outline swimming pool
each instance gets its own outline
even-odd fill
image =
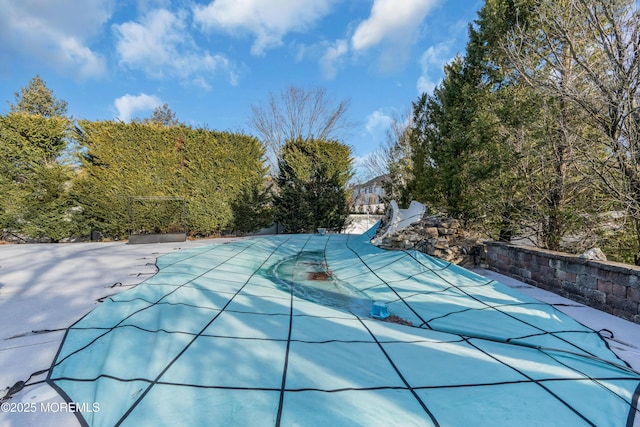
[[[81,421],[91,426],[188,424],[193,425],[494,425],[623,425],[634,420],[640,392],[640,376],[614,355],[599,335],[550,306],[492,280],[415,251],[384,251],[370,244],[371,232],[360,235],[279,235],[184,250],[159,257],[157,274],[129,291],[113,296],[69,328],[47,380],[71,402],[100,402],[100,412],[78,412]],[[381,301],[407,325],[382,322],[368,316],[372,301]]]

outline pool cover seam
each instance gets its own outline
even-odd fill
[[[57,359],[59,352],[54,359],[54,363],[50,369],[49,377],[53,370],[53,368],[66,360],[73,355],[87,348],[95,343],[99,339],[109,333],[110,330],[112,330],[136,314],[148,309],[153,306],[158,304],[167,296],[172,294],[185,285],[196,279],[191,279],[191,280],[177,287],[169,293],[165,294],[158,300],[156,302],[149,305],[141,308],[133,312],[120,321],[106,332],[99,336],[94,338],[94,339],[84,346],[75,350],[67,355],[59,361]],[[87,316],[86,315],[69,327],[69,329],[72,329],[74,325],[78,323]],[[232,257],[238,254],[252,246],[251,245],[244,248],[240,251],[233,255]],[[63,339],[63,343],[66,337],[68,330]],[[215,269],[219,264],[211,269]],[[143,286],[145,285],[139,284]]]
[[[590,380],[596,384],[604,390],[612,394],[617,397],[626,404],[631,404],[625,398],[615,391],[606,386],[602,381],[610,381],[610,379],[606,379],[596,377],[592,377],[583,372],[577,368],[569,365],[563,362],[553,355],[547,352],[551,350],[540,349],[541,352],[553,360],[557,363],[583,376],[585,379]],[[629,378],[629,380],[638,381],[638,377],[634,378]],[[630,373],[636,374],[634,370],[630,370]],[[633,407],[631,405],[630,412],[633,412]],[[621,366],[619,369],[623,369]]]
[[[400,281],[409,279],[422,274],[427,273],[441,271],[448,269],[451,266],[452,262],[447,262],[447,265],[442,267],[438,269],[428,268],[428,270],[416,273],[411,275],[404,279],[399,279]],[[377,267],[379,269],[384,268],[395,263],[400,259],[404,258],[404,256],[400,256],[393,260],[388,263],[381,266]],[[344,280],[348,281],[349,279],[368,274],[366,271],[364,272],[358,273],[352,276],[346,277],[345,276]],[[406,255],[409,251],[402,251]],[[396,282],[394,281],[390,281],[389,283]],[[492,282],[495,280],[491,280],[488,282]]]
[[[447,384],[412,386],[407,384],[404,386],[394,386],[388,385],[364,387],[344,387],[332,389],[326,389],[314,387],[285,388],[283,392],[290,393],[295,393],[311,391],[315,391],[327,393],[337,393],[345,391],[359,391],[382,390],[390,389],[395,390],[431,390],[444,388],[448,389],[459,388],[491,387],[505,385],[531,384],[536,382],[545,383],[568,382],[592,382],[591,378],[582,377],[584,378],[545,378],[534,380],[519,380],[458,384]],[[283,390],[279,387],[253,387],[214,385],[208,385],[188,383],[182,383],[166,381],[155,381],[144,378],[121,378],[113,375],[105,374],[101,374],[95,377],[89,378],[61,377],[55,380],[60,381],[89,382],[94,382],[100,379],[108,379],[120,382],[142,382],[160,386],[183,387],[191,387],[205,389],[246,390],[280,392]],[[637,381],[633,378],[623,377],[598,377],[597,380],[602,381]],[[636,393],[640,393],[640,386],[639,384]],[[633,410],[638,411],[639,409],[632,406]],[[634,396],[633,400],[637,400],[638,396]]]
[[[114,426],[120,426],[124,421],[138,405],[142,400],[150,391],[153,386],[188,349],[207,328],[223,313],[226,308],[240,292],[249,281],[256,273],[259,269],[258,267],[254,272],[247,280],[243,286],[239,288],[234,296],[230,298],[222,309],[201,329],[200,333],[193,338],[165,367],[144,391],[140,395],[122,416]],[[273,255],[279,249],[290,239],[286,239],[279,244],[265,259],[260,267],[262,267]],[[248,246],[238,253],[240,253],[251,246]]]
[[[144,332],[153,333],[163,332],[170,334],[181,334],[195,336],[199,333],[177,330],[168,330],[163,328],[153,329],[144,328],[138,325],[126,324],[113,327],[106,327],[102,328],[98,327],[73,328],[73,331],[108,331],[121,328],[132,328],[140,330]],[[445,340],[437,340],[425,338],[426,339],[402,340],[377,340],[382,343],[388,343],[407,344],[424,343],[443,344],[460,342],[464,341],[464,338]],[[248,337],[211,334],[202,334],[199,336],[210,338],[216,338],[246,340],[255,340],[266,341],[283,342],[288,339],[282,338]],[[343,340],[339,339],[321,340],[290,339],[294,342],[313,344],[344,343],[373,343],[376,341],[370,340]],[[293,317],[309,317],[321,319],[332,319],[329,317],[325,318],[305,315],[293,315]],[[290,316],[287,314],[255,314],[266,316]],[[458,334],[448,334],[453,336],[460,337]],[[333,318],[343,320],[352,320],[341,318]],[[231,312],[229,309],[224,312]],[[474,339],[480,339],[475,336]],[[489,340],[493,342],[497,341]]]
[[[362,258],[359,253],[349,246],[349,240],[351,236],[348,236],[345,244],[347,248],[353,252],[358,258],[364,266],[368,268],[370,272],[385,284],[407,307],[410,311],[414,313],[419,320],[425,324],[426,324],[427,328],[432,329],[429,325],[425,323],[424,319],[399,295],[395,289],[391,286],[374,271]]]
[[[293,303],[294,299],[293,290],[291,286],[289,290],[290,298],[290,310],[288,334],[286,347],[281,385],[278,405],[275,426],[279,427],[281,423],[283,407],[284,405],[284,398],[286,383],[290,349],[291,343],[291,338],[293,323]],[[297,252],[296,259],[299,259],[301,254],[311,238],[311,236],[309,236],[302,248]]]
[[[369,333],[375,341],[379,348],[387,359],[390,364],[407,388],[412,394],[419,404],[423,409],[436,426],[440,426],[439,425],[438,421],[428,408],[424,401],[419,397],[413,388],[408,382],[402,374],[398,368],[384,348],[375,335],[367,326],[360,317],[354,314],[358,319],[362,325]]]
[[[593,427],[597,427],[595,423],[592,422],[575,408],[539,381],[533,378],[519,369],[503,361],[496,356],[488,352],[471,342],[471,339],[467,339],[466,342],[471,346],[487,356],[492,359],[505,366],[509,368],[526,378],[532,383],[536,384],[557,400],[563,404],[569,409]],[[586,377],[585,380],[589,380]]]
[[[484,305],[488,308],[492,308],[496,311],[513,319],[528,326],[538,330],[542,332],[548,332],[548,334],[582,351],[587,354],[595,357],[595,355],[590,352],[571,342],[557,335],[553,332],[549,332],[524,320],[518,318],[509,313],[503,311],[491,306],[487,303],[483,301],[475,296],[464,291],[462,287],[458,287],[453,284],[436,272],[434,272],[440,279],[449,284],[457,289],[462,293],[466,295],[470,298]],[[427,268],[421,261],[412,255],[410,255],[414,260],[424,267]],[[558,310],[557,309],[556,309],[551,306],[554,310]]]
[[[471,307],[450,312],[445,314],[430,318],[427,322],[432,322],[438,320],[454,315],[472,311],[483,311],[488,310],[495,309],[500,312],[506,314],[500,310],[501,308],[516,307],[521,307],[533,305],[538,306],[548,306],[548,304],[537,302],[524,302],[526,303],[504,304],[499,304],[491,305],[487,304],[481,308]],[[541,330],[541,334],[547,334],[561,332],[581,332],[590,333],[594,331],[574,331],[570,330],[554,331],[546,331],[540,328],[536,329]],[[535,336],[540,334],[532,334],[529,336]],[[410,297],[406,299],[416,296],[415,294]]]
[[[626,427],[633,427],[635,423],[635,418],[640,412],[640,383],[639,383],[633,394],[630,405],[631,409],[628,415]]]

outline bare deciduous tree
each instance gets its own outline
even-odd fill
[[[385,141],[380,145],[379,149],[369,154],[364,161],[364,166],[368,172],[371,178],[384,175],[383,185],[385,190],[385,199],[390,200],[394,199],[402,203],[408,203],[409,201],[403,199],[403,192],[411,178],[411,173],[412,163],[411,158],[412,148],[409,136],[412,126],[412,115],[409,109],[401,115],[392,116],[392,121],[388,130]]]
[[[598,178],[597,182],[618,206],[624,207],[635,223],[638,245],[640,249],[640,141],[639,137],[640,111],[638,104],[640,95],[640,14],[635,0],[564,0],[541,2],[536,12],[538,30],[534,38],[524,28],[511,39],[506,51],[520,76],[545,94],[560,100],[565,109],[572,108],[585,118],[583,126],[588,131],[568,136],[580,136],[583,143],[576,145],[582,158],[590,166],[589,173]]]
[[[553,107],[546,110],[554,117],[545,133],[548,144],[552,149],[552,155],[546,160],[553,163],[553,179],[548,184],[544,201],[546,218],[543,222],[542,233],[544,245],[550,249],[559,250],[561,238],[565,232],[564,212],[570,192],[567,180],[567,172],[574,160],[575,143],[572,108],[568,94],[568,87],[574,82],[581,79],[576,70],[571,55],[571,46],[563,31],[551,22],[564,19],[567,27],[575,28],[575,18],[566,8],[568,2],[573,0],[563,0],[558,2],[547,1],[537,4],[536,12],[526,26],[516,27],[504,48],[504,52],[518,76],[549,99]]]
[[[142,121],[145,123],[153,123],[168,127],[175,126],[179,125],[180,123],[175,112],[171,109],[167,103],[164,103],[163,105],[155,107],[150,118],[146,118]]]
[[[355,124],[349,121],[346,115],[349,104],[349,100],[342,100],[336,104],[324,88],[318,88],[306,89],[291,85],[277,95],[270,93],[266,103],[251,106],[251,115],[248,123],[256,132],[268,150],[267,156],[273,171],[277,169],[277,160],[280,156],[281,149],[286,142],[300,139],[305,140],[342,140]]]

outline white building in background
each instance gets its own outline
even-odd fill
[[[383,201],[385,194],[383,186],[383,181],[386,176],[382,175],[374,178],[362,184],[355,185],[352,190],[352,213],[384,214],[385,208]]]

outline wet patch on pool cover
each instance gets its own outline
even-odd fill
[[[303,251],[293,257],[283,260],[269,269],[267,276],[275,282],[277,287],[287,292],[291,292],[295,296],[313,302],[365,317],[371,309],[372,301],[365,293],[345,282],[341,281],[332,275],[327,265],[323,251]]]

